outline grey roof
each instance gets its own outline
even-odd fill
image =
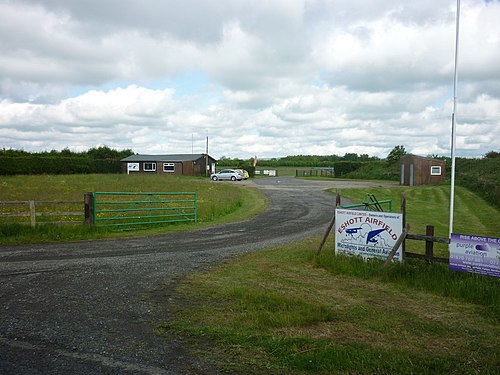
[[[195,161],[205,156],[205,154],[181,154],[159,155],[143,155],[137,154],[139,155],[132,155],[120,160],[123,162],[176,162]]]

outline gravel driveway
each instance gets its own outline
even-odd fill
[[[34,245],[0,246],[0,374],[218,374],[217,370],[211,367],[191,352],[175,337],[158,336],[153,333],[155,323],[170,320],[169,295],[178,282],[187,274],[217,263],[228,257],[292,241],[315,234],[323,233],[333,213],[334,197],[324,192],[327,187],[341,188],[372,185],[363,182],[309,181],[285,177],[245,181],[244,184],[260,188],[269,200],[269,208],[265,213],[250,220],[191,232],[139,238]]]

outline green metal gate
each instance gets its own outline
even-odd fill
[[[110,226],[123,226],[146,225],[165,223],[184,222],[197,222],[197,197],[195,192],[93,192],[93,223],[97,225]]]
[[[366,210],[379,211],[383,212],[384,210],[382,206],[382,204],[387,204],[387,212],[392,212],[392,200],[383,200],[379,201],[375,196],[374,194],[367,194],[367,198],[360,204],[358,204],[342,206],[342,208],[348,209],[353,208],[357,209],[358,208],[362,207],[366,209]]]

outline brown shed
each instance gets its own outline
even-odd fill
[[[121,160],[122,164],[122,173],[152,173],[170,175],[193,176],[208,176],[215,171],[215,159],[206,154],[183,154],[161,155],[139,155],[132,155]]]
[[[445,179],[445,161],[443,160],[429,158],[412,155],[406,155],[400,158],[400,185],[412,186],[421,185],[429,185],[442,183]]]

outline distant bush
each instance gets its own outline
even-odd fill
[[[400,175],[400,168],[399,164],[390,164],[383,160],[377,161],[365,162],[360,165],[360,167],[341,176],[335,176],[337,177],[350,178],[354,179],[375,180],[388,180],[399,181]],[[335,168],[337,169],[337,164],[335,164]]]
[[[49,152],[30,153],[23,150],[0,149],[0,175],[25,175],[48,174],[78,174],[101,173],[120,173],[121,169],[120,160],[128,156],[133,155],[133,151],[129,149],[120,151],[115,150],[105,146],[102,146],[82,152],[74,152],[66,148],[60,151],[53,150]]]
[[[26,156],[4,156],[0,155],[0,175],[26,175],[49,174],[78,174],[101,173],[119,173],[121,166],[119,160],[111,159],[94,159],[83,157],[56,157],[36,155]]]
[[[348,174],[358,170],[366,164],[369,163],[371,164],[372,162],[349,161],[348,161],[338,161],[334,163],[334,173],[335,177],[346,177]]]

